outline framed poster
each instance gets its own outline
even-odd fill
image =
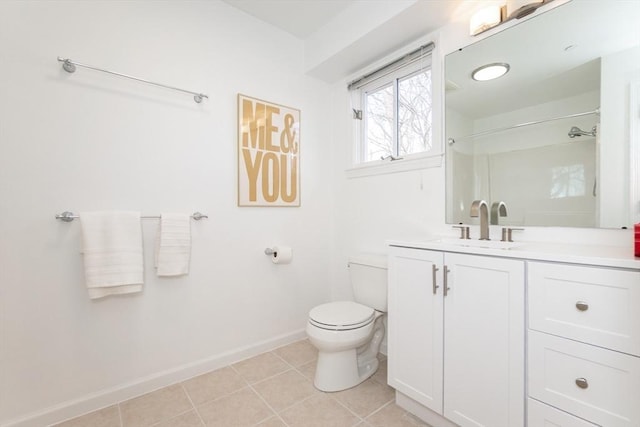
[[[238,94],[238,206],[300,206],[300,110]]]

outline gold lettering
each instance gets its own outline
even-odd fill
[[[265,126],[266,138],[266,150],[276,152],[280,152],[280,147],[276,145],[272,145],[272,134],[278,131],[277,127],[273,125],[272,116],[274,114],[280,114],[280,109],[276,107],[271,105],[266,105],[266,122]]]
[[[283,121],[284,123],[284,129],[280,136],[280,144],[282,152],[286,153],[291,152],[297,155],[298,147],[298,143],[296,142],[297,136],[297,132],[295,124],[294,117],[292,114],[286,114]]]
[[[255,161],[252,161],[251,156],[251,149],[242,149],[243,157],[249,183],[249,201],[257,201],[257,185],[258,173],[262,159],[263,155],[263,151],[256,151]],[[263,180],[263,187],[264,185],[264,178]]]
[[[242,123],[241,127],[242,131],[242,143],[243,147],[247,147],[265,149],[265,104],[260,103],[256,103],[254,112],[252,100],[244,99],[242,105]]]
[[[279,164],[278,159],[276,154],[272,152],[265,152],[262,164],[262,189],[263,197],[266,201],[271,203],[276,201],[279,197],[280,181]]]
[[[280,169],[281,173],[280,182],[280,187],[281,197],[284,202],[290,203],[295,201],[297,197],[297,156],[281,154],[280,157]],[[291,173],[288,175],[288,164],[291,163]],[[287,192],[287,186],[289,180],[290,182],[290,192]]]

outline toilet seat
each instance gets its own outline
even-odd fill
[[[319,328],[328,330],[339,331],[351,330],[361,328],[371,323],[375,320],[375,310],[370,307],[350,301],[339,301],[320,305],[312,309],[309,314],[309,323]]]

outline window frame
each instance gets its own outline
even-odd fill
[[[359,92],[359,99],[358,110],[362,110],[362,120],[358,120],[360,123],[358,142],[358,155],[356,159],[357,164],[365,164],[377,161],[378,160],[366,160],[368,152],[368,143],[366,134],[368,122],[368,116],[365,109],[367,95],[375,92],[390,86],[393,93],[393,115],[394,119],[392,124],[393,150],[392,156],[397,157],[410,157],[424,155],[430,152],[433,148],[433,131],[431,135],[431,148],[425,151],[401,155],[399,152],[400,148],[399,133],[399,122],[398,118],[399,108],[399,87],[401,82],[409,79],[417,75],[426,70],[430,71],[430,79],[433,92],[433,79],[430,58],[422,58],[415,62],[402,67],[380,78],[370,82],[357,89]],[[433,112],[433,95],[431,101],[431,109]]]
[[[397,172],[434,167],[441,167],[443,163],[443,150],[439,132],[437,128],[441,115],[436,110],[439,104],[439,76],[437,70],[440,62],[436,56],[437,49],[433,47],[430,51],[410,62],[399,66],[392,70],[357,87],[348,89],[353,120],[352,135],[352,153],[351,166],[346,170],[347,178]],[[431,91],[431,148],[425,151],[407,154],[396,160],[365,160],[368,153],[366,137],[366,113],[364,109],[367,94],[391,85],[393,87],[394,105],[394,156],[397,156],[398,148],[398,88],[399,82],[411,78],[425,69],[430,69]],[[359,111],[363,120],[355,118]]]

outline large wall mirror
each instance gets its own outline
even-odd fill
[[[572,0],[450,54],[445,57],[446,94],[447,223],[473,223],[469,215],[469,208],[473,200],[483,199],[490,204],[502,201],[507,205],[507,216],[498,220],[504,225],[622,228],[630,226],[638,218],[638,170],[640,152],[637,132],[640,126],[640,1],[594,1]],[[478,82],[471,77],[473,70],[490,63],[509,64],[509,71],[499,79]]]

